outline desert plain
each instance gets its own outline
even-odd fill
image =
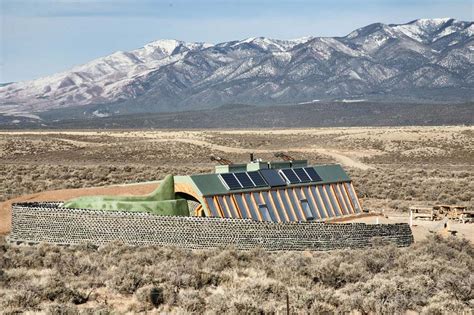
[[[287,309],[286,295],[292,312],[345,311],[381,313],[412,311],[416,313],[463,312],[473,308],[473,255],[474,229],[471,224],[451,223],[458,236],[445,239],[436,234],[443,229],[439,221],[415,220],[413,228],[416,243],[406,250],[387,245],[361,250],[346,250],[327,253],[285,253],[281,255],[259,251],[247,253],[230,249],[196,252],[166,248],[134,248],[115,243],[104,248],[74,247],[64,248],[48,244],[14,247],[2,241],[0,268],[0,306],[6,313],[24,309],[54,313],[65,308],[73,313],[116,312],[283,312]],[[292,129],[184,130],[90,130],[0,131],[0,234],[6,235],[11,227],[11,202],[42,200],[56,201],[87,194],[146,194],[157,186],[153,183],[168,174],[180,175],[212,172],[215,164],[209,158],[210,154],[236,162],[247,162],[251,153],[263,160],[275,160],[274,153],[283,152],[297,159],[308,159],[310,164],[341,163],[352,179],[363,208],[380,214],[377,223],[408,222],[409,206],[432,206],[438,204],[463,205],[472,209],[474,197],[474,126],[427,126],[423,127],[371,127]],[[376,216],[357,220],[375,224]],[[158,302],[149,297],[156,293]]]

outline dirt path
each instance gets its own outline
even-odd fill
[[[418,242],[435,233],[440,233],[443,235],[447,235],[446,231],[444,231],[443,222],[441,221],[413,220],[412,231],[415,241]],[[380,215],[381,216],[361,217],[345,221],[348,222],[356,222],[370,224],[382,224],[405,223],[409,223],[409,215],[405,213],[390,213],[386,216]],[[474,243],[474,234],[472,224],[466,224],[450,221],[449,223],[450,229],[456,231],[458,237],[466,238],[468,240],[472,243]]]
[[[281,151],[276,149],[255,149],[234,147],[216,144],[202,139],[203,134],[199,132],[171,131],[163,131],[143,132],[139,131],[119,132],[109,132],[84,131],[50,132],[0,132],[0,134],[33,134],[54,135],[55,140],[60,140],[74,145],[83,146],[98,146],[103,145],[100,143],[66,139],[60,137],[61,134],[70,135],[104,135],[125,138],[139,138],[155,142],[178,142],[205,147],[228,153],[265,153]],[[289,151],[305,153],[317,153],[328,156],[344,166],[362,169],[364,170],[372,168],[372,167],[350,156],[346,153],[336,149],[303,147],[289,147],[284,150]],[[302,132],[307,133],[311,131],[319,133],[326,130],[313,129],[315,130],[284,130],[285,134],[298,134]],[[270,130],[266,133],[273,133],[277,134],[284,131]],[[236,131],[218,131],[225,133],[239,133]],[[362,132],[355,128],[352,132]],[[252,132],[249,129],[244,132]]]
[[[358,168],[364,170],[370,169],[373,168],[373,167],[362,162],[358,160],[352,158],[346,155],[340,153],[339,151],[326,149],[314,149],[315,152],[325,155],[330,156],[336,160],[336,161],[345,166],[349,167]]]
[[[365,170],[372,168],[372,166],[366,164],[349,156],[345,155],[340,151],[334,149],[314,148],[308,147],[304,148],[298,147],[290,147],[285,149],[285,151],[299,152],[304,153],[309,153],[313,152],[332,157],[335,160],[339,163],[345,166],[350,167],[357,168]],[[184,138],[176,138],[171,141],[174,141],[196,145],[210,148],[216,150],[228,153],[262,153],[277,152],[282,150],[272,149],[250,149],[226,146],[216,144],[203,140]],[[170,141],[169,139],[158,139],[153,141],[165,142]]]

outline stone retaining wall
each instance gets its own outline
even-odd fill
[[[269,250],[329,250],[343,248],[358,248],[370,246],[372,238],[377,237],[394,243],[398,246],[408,246],[414,241],[410,227],[406,224],[386,224],[372,225],[360,223],[335,224],[321,223],[284,223],[260,222],[243,219],[235,219],[160,216],[144,213],[59,208],[60,203],[23,203],[12,205],[12,231],[9,237],[9,242],[25,242],[29,243],[46,242],[61,244],[74,244],[89,242],[98,245],[117,240],[133,245],[169,245],[192,249],[211,248],[230,246],[246,250],[259,247]]]

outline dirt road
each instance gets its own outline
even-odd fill
[[[314,152],[331,157],[339,163],[347,167],[359,168],[365,170],[373,167],[347,155],[338,150],[332,149],[318,148],[304,147],[306,148],[298,147],[289,147],[284,149],[286,151],[308,153]],[[251,149],[219,145],[208,141],[189,138],[174,138],[172,141],[196,145],[209,148],[227,153],[265,153],[282,151],[275,149]],[[172,140],[166,139],[156,139],[153,141],[163,142],[167,142]]]
[[[92,136],[103,135],[121,138],[147,139],[154,142],[179,142],[209,148],[227,153],[268,153],[280,151],[282,149],[261,149],[236,147],[221,145],[206,140],[203,133],[198,131],[164,131],[144,132],[140,131],[120,132],[109,131],[105,132],[89,131],[60,131],[56,132],[50,131],[39,132],[33,131],[27,131],[23,132],[0,132],[1,135],[3,133],[15,135],[54,135],[54,139],[60,140],[68,143],[80,146],[98,146],[102,143],[73,140],[61,137],[61,135],[71,135]],[[287,147],[283,150],[288,151],[306,153],[316,153],[330,157],[339,163],[347,167],[359,168],[364,170],[372,168],[371,166],[362,162],[355,157],[343,151],[332,148],[326,148],[300,147],[296,146],[294,147]],[[305,133],[324,132],[324,130],[315,129],[313,130],[303,130],[285,131],[285,134],[294,133],[294,134]],[[281,131],[265,131],[270,133],[281,134]],[[361,130],[352,130],[358,134]],[[234,131],[237,135],[240,132]]]

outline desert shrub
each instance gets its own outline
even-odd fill
[[[474,174],[471,172],[439,169],[429,170],[405,167],[383,167],[379,166],[376,170],[370,170],[350,169],[349,172],[354,182],[355,187],[360,197],[382,200],[386,200],[385,203],[393,209],[404,211],[408,210],[407,201],[411,204],[418,202],[429,204],[441,203],[470,205],[469,204],[473,197],[471,191],[473,190]]]
[[[55,312],[63,307],[68,312],[88,313],[113,311],[117,299],[130,301],[130,312],[203,313],[284,313],[286,309],[286,298],[288,294],[291,313],[349,313],[353,311],[378,314],[402,313],[408,310],[427,313],[440,313],[445,309],[450,313],[460,313],[472,307],[474,280],[474,246],[468,241],[453,237],[447,238],[433,236],[408,248],[400,248],[374,240],[371,248],[355,250],[342,250],[327,252],[267,252],[257,249],[248,252],[231,249],[200,250],[196,251],[156,246],[136,247],[113,243],[98,247],[83,245],[66,247],[44,244],[33,246],[14,246],[4,243],[0,261],[0,309],[10,312],[31,310]],[[77,309],[74,303],[83,303]]]
[[[235,258],[232,252],[227,251],[229,250],[224,250],[216,255],[211,257],[207,260],[207,264],[211,270],[212,269],[221,272],[226,269],[235,267],[237,263],[236,264]]]
[[[178,297],[178,306],[182,308],[187,312],[203,314],[206,310],[206,303],[205,298],[199,290],[189,289],[187,290],[180,290]]]
[[[439,290],[441,291],[445,290],[451,294],[451,299],[456,300],[462,302],[466,304],[474,299],[474,275],[466,268],[454,266],[451,271],[451,273],[444,273],[440,276],[438,284]]]
[[[427,302],[427,306],[424,307],[421,312],[423,314],[437,315],[452,314],[468,314],[472,311],[472,307],[455,299],[454,299],[448,294],[444,292],[441,292],[429,298]]]
[[[62,303],[71,303],[77,305],[86,303],[89,299],[93,291],[93,289],[88,288],[89,292],[88,293],[84,290],[74,287],[67,285],[63,280],[56,276],[52,276],[48,281],[43,289],[42,293],[45,298],[51,301]]]
[[[350,308],[366,313],[373,312],[379,314],[387,314],[402,313],[407,310],[417,310],[426,303],[426,301],[431,294],[434,284],[428,277],[423,276],[419,276],[411,278],[405,278],[401,276],[386,277],[382,276],[377,276],[365,282],[360,282],[356,284],[347,286],[342,292],[349,296],[353,292],[357,292],[356,297],[351,302]]]
[[[135,297],[138,302],[138,308],[135,308],[135,310],[142,311],[150,310],[150,309],[158,307],[165,302],[164,298],[163,289],[160,287],[156,287],[152,285],[148,285],[140,288],[135,292]]]
[[[9,308],[13,313],[16,310],[35,310],[42,301],[42,295],[40,289],[37,287],[25,284],[22,288],[14,290],[9,295],[5,296],[4,304],[5,308]]]
[[[77,307],[73,305],[62,303],[53,303],[48,306],[47,310],[48,314],[55,315],[72,315],[79,314],[79,311]]]
[[[214,271],[194,270],[194,273],[196,281],[194,286],[194,289],[199,289],[204,287],[213,286],[219,286],[219,285],[225,277],[220,277],[222,276],[218,273]]]
[[[120,293],[127,294],[132,294],[139,288],[145,284],[144,277],[143,278],[144,268],[141,266],[134,265],[126,262],[122,262],[118,267],[110,269],[110,273],[111,277],[107,284],[111,288],[115,290]]]

